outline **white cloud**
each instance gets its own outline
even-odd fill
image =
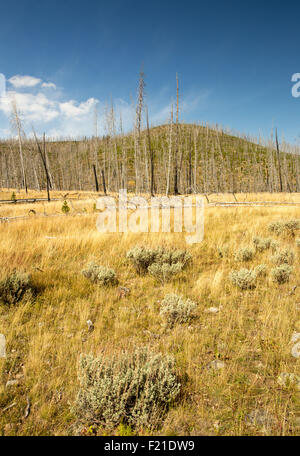
[[[56,89],[56,85],[54,83],[50,82],[49,83],[45,82],[43,83],[42,83],[41,87],[44,88],[51,88]]]
[[[19,111],[21,115],[25,122],[34,122],[32,121],[41,122],[49,122],[53,120],[59,116],[59,112],[57,108],[56,103],[48,99],[44,94],[40,93],[36,94],[24,93],[20,93],[13,91],[8,91],[5,97],[0,98],[0,110],[4,112],[8,117],[12,111],[12,101],[15,100]]]
[[[19,88],[30,87],[28,88],[34,87],[42,82],[42,80],[38,78],[31,76],[27,76],[15,75],[8,80],[15,88]]]
[[[90,98],[84,102],[78,103],[74,100],[72,100],[65,102],[59,104],[60,109],[62,114],[68,118],[81,117],[91,113],[92,108],[96,105],[98,101],[94,98]]]

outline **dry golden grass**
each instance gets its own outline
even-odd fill
[[[299,374],[299,359],[292,358],[290,341],[293,331],[300,331],[299,251],[293,238],[278,238],[282,247],[290,247],[297,251],[293,274],[289,283],[281,286],[274,284],[269,276],[261,280],[254,291],[241,291],[233,286],[228,278],[230,271],[248,265],[235,263],[234,253],[242,245],[252,244],[252,236],[270,237],[267,227],[273,220],[299,218],[299,206],[261,207],[205,208],[205,237],[203,242],[187,247],[193,257],[192,265],[166,285],[158,284],[150,275],[138,276],[126,259],[126,251],[138,244],[153,246],[164,244],[180,248],[186,248],[183,234],[99,234],[95,228],[96,214],[92,211],[95,194],[81,195],[77,203],[80,208],[86,207],[86,217],[33,218],[0,224],[0,276],[5,276],[15,268],[32,273],[33,281],[43,289],[34,302],[23,302],[12,308],[0,306],[0,330],[7,338],[7,359],[0,359],[0,435],[65,435],[73,430],[76,419],[69,410],[79,389],[76,371],[79,353],[99,353],[100,349],[110,354],[144,345],[175,356],[179,373],[186,377],[181,401],[169,411],[163,427],[156,434],[169,435],[299,435],[299,392],[292,387],[286,389],[278,386],[277,377],[282,372]],[[176,292],[198,302],[197,319],[190,325],[178,325],[171,330],[166,330],[159,315],[160,301],[169,292]],[[102,288],[89,282],[80,272],[90,260],[115,269],[121,285],[131,288],[130,296],[118,299],[116,288]],[[250,424],[246,415],[261,408],[273,417],[268,426]],[[30,205],[0,206],[1,215],[26,215]],[[254,200],[270,200],[299,199],[299,195],[265,195],[249,195]],[[249,267],[264,263],[271,269],[270,251],[256,254]],[[216,359],[223,360],[225,367],[215,372],[206,368],[207,364]],[[62,202],[54,202],[45,207],[59,213]],[[224,246],[228,245],[228,255],[221,258],[217,251]],[[19,385],[5,387],[7,380],[19,378]],[[221,307],[216,315],[205,312],[208,307]],[[28,396],[31,404],[30,415],[24,418]],[[89,333],[86,322],[90,319],[94,324],[95,330]],[[32,206],[38,213],[44,207],[43,203]],[[14,407],[2,411],[15,402]],[[150,433],[146,428],[140,434]]]

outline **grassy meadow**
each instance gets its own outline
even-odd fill
[[[29,218],[0,223],[0,279],[4,278],[15,269],[29,273],[39,292],[33,299],[26,298],[13,307],[0,304],[0,332],[6,336],[6,358],[0,358],[0,435],[106,435],[108,431],[102,425],[80,422],[72,409],[79,387],[77,373],[80,353],[111,356],[140,347],[175,356],[177,374],[181,380],[181,394],[169,409],[161,426],[155,429],[143,427],[134,429],[120,425],[109,431],[115,435],[251,435],[300,435],[300,393],[295,385],[279,385],[278,376],[283,372],[300,375],[300,360],[291,355],[293,332],[300,332],[300,249],[294,236],[277,235],[268,231],[269,223],[300,218],[300,206],[242,207],[205,207],[205,231],[203,243],[186,246],[184,233],[114,234],[100,234],[96,228],[95,193],[69,193],[70,214],[62,215],[63,192],[52,194],[62,200],[32,204],[9,204],[0,206],[0,218],[25,216]],[[192,256],[191,264],[168,282],[162,284],[149,274],[138,275],[126,256],[127,250],[140,245],[155,247],[161,245],[172,248],[187,249]],[[249,262],[236,262],[235,253],[243,246],[253,246],[254,236],[273,239],[280,243],[279,249],[292,249],[295,255],[292,274],[288,283],[278,284],[272,280],[272,271],[271,250],[257,251]],[[197,303],[195,318],[191,322],[165,327],[160,313],[161,302],[167,293],[176,293]],[[118,286],[105,287],[90,282],[80,271],[91,261],[114,269],[119,281]],[[258,279],[256,288],[243,290],[235,286],[229,278],[230,272],[242,268],[253,268],[261,264],[267,265],[267,276]],[[300,202],[299,194],[265,194],[236,194],[237,201],[279,201]],[[234,201],[233,195],[209,195],[210,202]],[[117,291],[119,286],[130,288],[130,293],[122,299]],[[1,190],[0,199],[10,198],[12,190]],[[208,368],[215,359],[222,362],[219,369]],[[94,331],[88,331],[87,320],[92,320]],[[61,217],[38,217],[46,213]],[[24,193],[15,191],[17,197],[25,197]],[[32,192],[29,196],[38,196],[39,192]]]

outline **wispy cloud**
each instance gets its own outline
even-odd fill
[[[183,115],[187,115],[192,113],[196,110],[202,110],[206,109],[208,100],[212,92],[211,90],[204,90],[198,91],[192,90],[194,91],[189,92],[186,97],[185,96],[181,102],[181,110]]]
[[[42,88],[56,89],[56,84],[55,84],[51,82],[43,82],[41,85]]]
[[[11,84],[16,88],[34,87],[41,83],[42,81],[41,79],[31,76],[26,76],[16,75],[12,77],[7,81]]]
[[[190,117],[196,111],[203,111],[207,108],[208,104],[208,100],[211,94],[211,90],[194,90],[189,92],[180,98],[179,103],[179,112],[181,121],[186,121],[185,117]],[[149,105],[149,114],[151,121],[155,124],[167,123],[170,119],[172,107],[173,104],[173,113],[175,118],[176,105],[176,101],[172,99],[170,101],[163,104],[156,100]]]

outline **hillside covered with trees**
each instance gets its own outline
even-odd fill
[[[298,192],[300,188],[300,155],[296,152],[281,152],[281,146],[270,140],[268,144],[257,144],[244,137],[233,136],[216,127],[212,128],[204,125],[180,124],[171,119],[169,124],[153,128],[137,129],[127,135],[116,131],[112,110],[110,134],[102,137],[85,138],[80,140],[52,141],[37,139],[6,140],[0,143],[0,187],[5,188],[29,188],[39,190],[46,189],[47,177],[50,190],[95,190],[111,192],[124,188],[137,193],[168,194],[185,193],[244,192]]]

